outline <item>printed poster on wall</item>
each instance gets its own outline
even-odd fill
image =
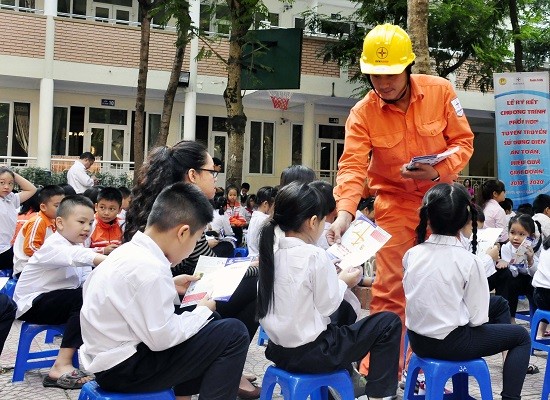
[[[549,72],[526,72],[524,73],[504,73],[494,74],[495,102],[496,137],[498,166],[498,178],[505,183],[506,191],[506,196],[512,199],[515,207],[523,203],[531,203],[539,193],[550,194],[550,145],[548,133],[550,129],[549,108],[550,104],[549,83]]]

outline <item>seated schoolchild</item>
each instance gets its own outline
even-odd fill
[[[489,323],[489,313],[490,297],[485,268],[481,259],[464,248],[460,240],[460,230],[471,220],[473,234],[477,229],[475,208],[471,206],[470,196],[462,185],[441,183],[433,187],[425,194],[420,212],[420,222],[416,230],[418,244],[406,252],[403,259],[404,273],[403,285],[406,298],[406,324],[412,349],[418,356],[447,360],[470,360],[507,351],[503,367],[502,399],[520,399],[530,356],[530,336],[523,327],[507,323]],[[426,239],[428,224],[433,233]],[[474,252],[477,243],[471,241]]]
[[[172,276],[170,265],[178,263],[193,251],[206,226],[212,219],[212,207],[200,189],[191,184],[175,183],[162,191],[156,199],[150,212],[144,232],[137,231],[130,241],[123,244],[99,267],[92,272],[84,287],[84,302],[81,315],[82,331],[84,344],[81,350],[81,357],[85,367],[95,373],[98,384],[105,390],[120,392],[156,391],[173,388],[178,399],[198,393],[201,399],[235,400],[249,344],[248,333],[243,323],[235,319],[211,320],[215,302],[205,297],[192,312],[174,313],[174,300],[185,292],[190,282],[199,278],[186,275]]]
[[[43,381],[44,387],[57,387],[65,389],[77,389],[93,377],[83,370],[75,369],[72,365],[72,357],[82,343],[80,328],[80,311],[82,304],[82,286],[92,268],[107,257],[81,245],[89,235],[94,215],[94,207],[90,200],[80,195],[65,197],[57,209],[56,225],[57,229],[31,257],[20,276],[14,294],[14,300],[17,304],[17,318],[30,323],[41,324],[66,324],[58,356],[48,374]]]
[[[56,230],[55,221],[57,210],[61,201],[65,198],[65,193],[62,187],[57,185],[49,185],[42,188],[38,193],[39,211],[24,224],[17,236],[14,243],[14,275],[18,276],[22,271],[30,258],[43,244],[46,238],[52,235]]]
[[[346,289],[355,285],[360,277],[359,269],[343,270],[338,275],[325,250],[315,245],[325,227],[325,218],[329,211],[324,196],[310,183],[293,182],[280,189],[275,199],[273,217],[264,224],[260,235],[259,254],[258,317],[270,339],[265,353],[267,358],[283,369],[294,372],[311,373],[323,373],[344,369],[350,370],[352,363],[370,354],[370,367],[364,391],[370,400],[396,395],[401,331],[401,322],[398,316],[391,312],[381,312],[373,314],[350,325],[339,325],[331,323],[331,316],[341,305]]]
[[[117,216],[120,213],[122,205],[122,195],[118,188],[112,187],[104,187],[99,191],[95,208],[96,211],[91,233],[84,245],[93,249],[97,252],[103,254],[108,255],[122,243],[122,237],[123,233],[120,222]]]

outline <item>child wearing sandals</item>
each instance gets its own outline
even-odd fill
[[[324,228],[325,218],[328,212],[323,196],[312,184],[293,182],[281,188],[276,197],[273,217],[263,225],[260,237],[258,303],[258,318],[270,339],[265,353],[267,358],[275,363],[278,367],[292,372],[311,373],[322,373],[351,368],[351,364],[370,353],[370,367],[364,392],[371,400],[396,395],[397,379],[401,325],[399,317],[390,311],[373,314],[350,325],[338,326],[330,323],[330,317],[340,306],[346,289],[356,284],[360,274],[359,269],[344,270],[338,275],[325,250],[315,245]]]
[[[520,399],[530,356],[530,336],[523,327],[511,324],[488,324],[489,292],[484,265],[480,258],[467,250],[460,241],[460,231],[470,218],[474,235],[472,243],[475,251],[477,230],[476,211],[471,204],[470,197],[461,184],[437,184],[425,194],[420,212],[420,222],[417,228],[417,244],[404,255],[403,264],[405,270],[403,283],[406,299],[406,324],[412,349],[418,356],[447,360],[468,360],[508,351],[503,366],[503,389],[501,394],[503,399]],[[428,225],[433,233],[426,239]]]
[[[75,352],[82,344],[80,325],[80,312],[82,305],[82,285],[94,266],[96,266],[107,257],[81,245],[89,235],[94,217],[94,207],[91,201],[82,195],[64,197],[57,211],[56,223],[57,229],[30,258],[19,278],[13,298],[18,308],[16,317],[21,320],[36,324],[51,324],[55,325],[66,324],[58,356],[48,374],[43,380],[44,387],[56,387],[66,389],[80,389],[86,381],[93,379],[93,375],[72,366],[72,358]]]

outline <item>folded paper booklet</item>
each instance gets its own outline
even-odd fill
[[[460,147],[456,146],[451,148],[446,151],[439,154],[435,154],[419,156],[412,157],[407,167],[409,169],[414,169],[414,164],[419,163],[433,165],[437,164],[458,151]]]
[[[477,230],[477,254],[482,254],[486,253],[486,251],[497,243],[500,235],[503,229],[504,228],[484,228]],[[472,238],[470,236],[470,241]]]
[[[338,265],[342,269],[360,266],[368,260],[391,238],[391,235],[361,214],[350,226],[341,239],[341,243],[332,245],[327,251],[333,259],[342,259]]]
[[[200,255],[194,274],[202,277],[199,280],[191,283],[185,294],[181,302],[181,307],[185,307],[195,305],[203,298],[208,295],[214,300],[221,301],[228,301],[242,280],[250,264],[251,258],[224,258],[204,256]]]

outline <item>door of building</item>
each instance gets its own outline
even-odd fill
[[[325,180],[334,185],[335,183],[335,179],[338,166],[338,162],[343,152],[344,146],[344,140],[338,139],[319,139],[317,146],[317,169],[319,172],[319,179]]]
[[[128,170],[129,166],[128,161],[130,161],[130,133],[126,126],[103,124],[89,124],[89,132],[90,150],[96,157],[100,157],[102,164],[102,170],[106,171],[113,170]]]

